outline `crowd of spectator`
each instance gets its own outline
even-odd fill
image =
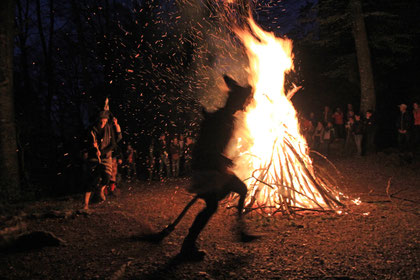
[[[301,117],[302,132],[305,137],[310,148],[327,155],[330,155],[331,145],[341,139],[343,153],[352,154],[359,156],[375,152],[374,137],[376,128],[376,124],[374,119],[373,112],[369,110],[363,116],[355,112],[352,104],[348,104],[345,111],[338,107],[332,112],[329,106],[325,106],[317,118],[315,113],[311,112],[308,118]]]
[[[195,140],[190,133],[184,132],[171,134],[163,133],[155,139],[151,136],[146,153],[140,158],[136,150],[130,143],[126,142],[123,150],[120,143],[122,136],[121,129],[116,118],[107,109],[99,113],[97,121],[89,132],[84,153],[86,186],[85,203],[85,209],[89,209],[89,202],[92,191],[99,190],[99,196],[101,200],[105,200],[107,195],[118,193],[117,185],[124,179],[127,183],[139,178],[139,165],[143,166],[148,180],[163,180],[185,176],[189,176],[191,172],[192,149]],[[337,106],[333,112],[328,105],[319,113],[312,112],[306,117],[300,116],[301,131],[311,149],[319,152],[327,156],[331,154],[332,144],[338,143],[340,153],[350,156],[354,155],[359,157],[376,152],[375,137],[377,127],[374,112],[370,110],[362,114],[355,112],[352,104],[348,104],[344,110]],[[416,148],[420,148],[420,110],[419,105],[416,101],[411,108],[405,104],[398,104],[399,114],[395,122],[395,129],[397,136],[399,154],[401,159],[406,162],[410,162],[413,158],[413,152]]]
[[[377,130],[377,125],[375,116],[373,111],[369,110],[362,114],[355,111],[352,104],[347,104],[346,109],[342,110],[339,106],[333,112],[328,105],[317,115],[312,111],[307,118],[301,116],[300,119],[302,133],[305,137],[310,148],[329,156],[331,150],[331,144],[339,142],[340,152],[346,155],[352,155],[361,156],[370,154],[376,152],[375,138]],[[401,157],[406,161],[411,161],[413,157],[413,152],[420,147],[420,111],[418,103],[414,102],[410,111],[406,104],[398,104],[399,116],[395,121],[395,125],[392,125],[397,133],[398,149]]]
[[[189,134],[185,137],[184,134],[174,134],[171,138],[168,133],[162,133],[157,140],[152,139],[149,148],[147,163],[148,162],[147,170],[148,168],[148,180],[163,180],[166,178],[176,178],[182,176],[190,175],[191,169],[191,160],[192,146],[194,142],[194,138]]]

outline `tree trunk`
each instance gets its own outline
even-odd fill
[[[25,5],[25,9],[23,9],[22,5],[20,0],[16,1],[17,5],[17,23],[16,21],[18,32],[18,36],[17,45],[19,46],[21,53],[21,70],[24,84],[23,87],[26,93],[32,95],[32,84],[30,79],[28,57],[28,52],[27,43],[29,28],[29,0],[26,1]]]
[[[79,75],[76,75],[77,82],[76,85],[76,96],[75,101],[77,108],[79,119],[80,128],[82,131],[83,125],[83,119],[81,111],[83,93],[81,92],[86,92],[92,80],[90,76],[88,69],[88,61],[89,53],[86,51],[87,47],[84,26],[82,22],[83,15],[82,14],[82,9],[79,5],[79,1],[75,0],[71,0],[72,14],[73,20],[75,21],[77,37],[77,43],[78,47],[76,50],[79,55],[80,59],[81,67],[81,76],[79,81]]]
[[[38,29],[44,58],[44,70],[45,78],[47,82],[47,94],[45,104],[46,128],[49,131],[52,127],[52,122],[51,118],[52,111],[53,85],[54,79],[53,64],[52,66],[53,58],[52,60],[53,53],[52,51],[53,47],[54,25],[54,1],[50,0],[48,4],[49,6],[49,17],[50,19],[48,33],[48,43],[44,31],[41,10],[41,0],[36,0],[36,9]],[[42,92],[42,85],[40,85],[40,92]]]
[[[13,34],[15,3],[13,0],[2,0],[0,3],[0,179],[0,198],[10,200],[14,200],[18,198],[20,192],[19,179],[19,173],[16,138],[16,134],[14,110],[13,87]]]
[[[350,7],[351,13],[353,20],[353,35],[355,42],[358,63],[359,69],[360,80],[361,96],[360,111],[364,113],[368,110],[375,110],[376,98],[372,68],[371,63],[371,59],[366,30],[363,14],[362,7],[362,0],[350,0]]]

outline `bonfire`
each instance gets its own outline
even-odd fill
[[[343,200],[346,198],[339,189],[333,176],[321,168],[314,166],[306,140],[300,133],[297,114],[290,100],[300,87],[294,88],[286,93],[284,89],[285,74],[293,69],[292,41],[288,39],[277,38],[271,33],[265,32],[252,19],[248,19],[248,28],[234,30],[246,49],[249,62],[249,82],[255,90],[253,103],[248,107],[246,112],[237,116],[242,126],[236,130],[236,141],[228,153],[235,158],[235,173],[246,181],[249,192],[246,202],[246,211],[256,210],[261,213],[272,215],[279,213],[291,215],[297,211],[332,211],[339,212],[344,205]]]

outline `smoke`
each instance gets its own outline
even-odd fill
[[[242,47],[234,35],[232,28],[240,20],[240,16],[235,13],[234,6],[220,1],[178,1],[184,23],[181,27],[185,40],[191,47],[191,60],[190,73],[193,78],[197,92],[197,98],[202,105],[209,111],[214,110],[224,105],[225,102],[227,89],[222,78],[224,74],[230,75],[241,84],[247,84],[247,75],[246,68],[248,64],[247,57]]]

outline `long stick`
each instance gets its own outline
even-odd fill
[[[101,159],[99,155],[100,150],[99,149],[96,137],[94,133],[93,132],[92,130],[91,133],[91,134],[93,138],[93,142],[95,147],[97,151],[97,154],[98,162],[101,163]]]
[[[185,207],[178,217],[175,220],[175,221],[168,225],[166,228],[159,232],[145,235],[136,238],[140,240],[145,241],[156,243],[160,242],[174,230],[176,225],[177,225],[187,212],[192,205],[197,201],[198,197],[199,196],[195,196]]]
[[[198,197],[199,196],[195,196],[185,207],[183,210],[175,220],[165,228],[162,232],[164,232],[168,231],[167,235],[168,234],[174,230],[176,225],[178,224],[187,212],[192,205],[197,201]]]

